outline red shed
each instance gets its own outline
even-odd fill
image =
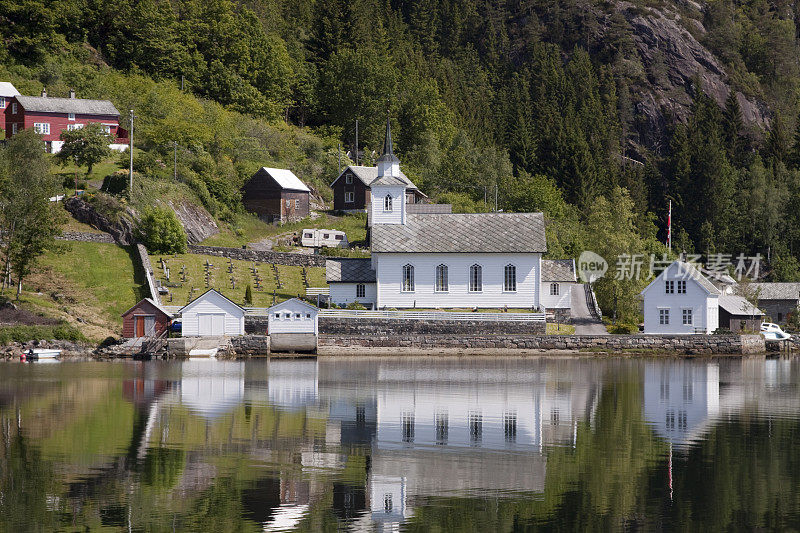
[[[124,313],[122,314],[123,322],[123,337],[128,338],[133,338],[149,336],[157,336],[164,332],[169,326],[172,318],[170,314],[159,305],[149,298],[145,298]]]

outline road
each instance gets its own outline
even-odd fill
[[[573,287],[571,294],[571,303],[572,323],[575,327],[575,335],[604,335],[609,334],[602,322],[596,319],[591,315],[586,299],[586,295],[583,286],[579,285]]]

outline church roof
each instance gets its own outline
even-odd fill
[[[545,227],[542,213],[481,213],[477,214],[406,214],[406,224],[376,224],[371,227],[371,252],[400,253],[530,253],[546,251]]]
[[[378,186],[407,186],[405,181],[401,178],[393,176],[385,175],[379,177],[370,184],[371,187]]]
[[[371,166],[362,166],[350,165],[343,171],[331,185],[331,188],[337,182],[348,169],[351,170],[355,177],[361,181],[365,186],[369,187],[378,177],[378,171],[377,167]],[[417,186],[400,170],[398,177],[405,182],[407,189],[417,190]]]
[[[374,283],[376,279],[375,271],[372,268],[371,259],[367,258],[333,258],[326,261],[326,280],[328,283],[337,282],[362,283]]]
[[[387,118],[386,130],[385,135],[383,153],[378,159],[379,162],[386,162],[386,161],[399,163],[399,159],[394,155],[393,150],[392,140],[390,126],[390,119]]]
[[[541,271],[542,281],[547,282],[576,282],[575,267],[575,263],[573,259],[542,259],[541,264]]]

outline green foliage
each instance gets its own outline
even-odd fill
[[[144,212],[140,223],[137,228],[138,237],[145,245],[150,252],[159,253],[184,253],[187,247],[186,234],[180,222],[174,212],[170,208],[154,207]]]
[[[56,155],[56,159],[63,165],[70,163],[74,163],[79,166],[87,166],[87,175],[91,173],[92,167],[110,155],[109,142],[109,136],[104,132],[100,123],[90,123],[81,128],[69,131],[63,130],[60,137],[64,143],[61,149]]]
[[[347,304],[346,309],[351,310],[366,310],[365,306],[358,302],[349,302],[351,303]]]
[[[120,170],[104,178],[101,188],[102,191],[110,194],[119,195],[126,191],[129,185],[129,172]]]
[[[251,285],[247,284],[245,291],[244,300],[245,305],[252,305],[253,303],[253,297]]]
[[[25,342],[33,340],[63,340],[77,342],[86,342],[86,338],[80,330],[68,324],[64,323],[54,326],[28,325],[4,326],[0,328],[0,345],[7,345],[13,342]]]

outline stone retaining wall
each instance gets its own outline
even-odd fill
[[[291,266],[325,267],[326,260],[325,256],[268,251],[262,251],[240,248],[235,248],[197,245],[188,245],[188,252],[195,254],[218,256],[237,260],[252,261],[266,263],[272,263]]]
[[[136,244],[136,248],[140,259],[141,264],[145,272],[146,279],[151,299],[160,304],[160,297],[157,289],[149,256],[144,245],[140,244]]]
[[[421,320],[399,319],[355,319],[319,317],[319,332],[326,335],[350,337],[396,336],[437,335],[459,335],[464,336],[487,335],[544,335],[546,327],[545,322],[523,321],[497,321],[474,319],[476,320]]]
[[[266,335],[268,330],[268,316],[264,315],[245,315],[245,333],[249,335]]]
[[[688,335],[684,336],[626,335],[593,336],[587,335],[558,336],[554,335],[512,335],[508,334],[490,335],[383,334],[342,336],[325,334],[319,336],[318,347],[385,347],[482,349],[525,349],[583,351],[673,353],[678,354],[742,354],[763,353],[766,349],[761,335]]]
[[[115,244],[116,242],[112,236],[106,233],[77,232],[71,231],[64,231],[61,236],[55,238],[60,240],[103,243]]]
[[[233,351],[238,356],[267,356],[270,352],[270,338],[266,335],[246,335],[239,337],[234,337],[230,340]]]

